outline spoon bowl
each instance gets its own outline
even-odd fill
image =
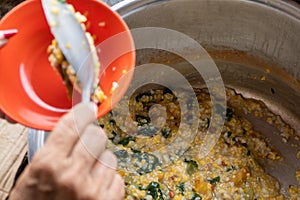
[[[81,100],[77,98],[81,96],[75,91],[73,98],[68,98],[67,91],[60,76],[53,70],[49,63],[47,49],[53,38],[44,14],[40,0],[27,0],[16,7],[7,14],[0,22],[0,30],[14,28],[18,29],[18,34],[9,40],[8,44],[3,47],[0,51],[0,107],[9,117],[18,122],[29,127],[42,130],[52,130],[59,118]],[[118,14],[109,8],[106,4],[96,0],[87,0],[83,1],[69,0],[68,3],[72,4],[76,10],[83,14],[87,17],[88,21],[86,25],[89,32],[94,36],[97,53],[101,63],[100,82],[101,87],[107,97],[105,101],[100,104],[98,108],[98,117],[102,116],[111,110],[114,105],[120,100],[130,84],[135,64],[135,51],[132,37],[126,24]],[[126,51],[119,55],[115,55],[114,49],[119,49],[119,46],[126,47]],[[114,93],[110,92],[115,81],[120,85]],[[107,58],[116,58],[110,60]],[[115,37],[121,35],[123,37]],[[111,43],[111,38],[114,38]]]
[[[82,96],[81,100],[84,102],[90,101],[91,91],[92,91],[93,83],[99,80],[95,76],[95,69],[97,63],[93,63],[93,54],[98,61],[97,52],[92,48],[85,30],[82,23],[80,23],[78,17],[72,8],[70,8],[70,4],[56,0],[41,0],[43,9],[49,26],[53,35],[58,43],[61,50],[66,59],[75,71],[82,90]]]

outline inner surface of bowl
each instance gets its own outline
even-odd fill
[[[120,4],[115,7],[124,18],[131,29],[147,27],[161,27],[181,32],[194,39],[206,49],[216,63],[226,87],[231,88],[245,97],[260,100],[266,104],[270,111],[279,116],[294,129],[296,136],[300,136],[299,130],[300,126],[300,111],[298,107],[300,103],[300,61],[299,57],[300,49],[300,8],[283,1],[276,0],[271,2],[242,0],[234,1],[223,1],[219,0],[211,1],[194,1],[190,0],[184,1],[177,0],[167,1],[146,0],[138,2],[130,2]],[[291,138],[287,143],[283,142],[281,137],[282,131],[274,126],[252,115],[245,116],[261,134],[269,140],[284,157],[283,161],[272,163],[261,162],[267,172],[275,177],[280,181],[284,194],[292,183],[298,185],[295,175],[300,166],[300,162],[297,156],[300,144],[297,139]],[[184,74],[194,88],[199,88],[207,87],[200,75],[189,70],[190,64],[182,59],[158,50],[149,49],[138,51],[137,56],[137,63],[141,65],[147,63],[161,63],[170,66]]]
[[[0,97],[0,107],[6,114],[16,121],[33,128],[47,130],[51,130],[60,117],[70,109],[72,105],[79,102],[68,97],[66,89],[62,79],[59,76],[52,68],[49,63],[47,49],[53,38],[43,12],[40,0],[30,0],[22,3],[9,12],[0,22],[0,29],[5,29],[18,28],[18,33],[0,50],[0,88],[1,92]],[[119,98],[124,94],[131,79],[133,73],[122,73],[123,70],[129,72],[131,71],[135,64],[134,44],[127,26],[117,13],[111,11],[109,7],[102,2],[94,0],[89,0],[84,2],[73,0],[66,1],[73,5],[76,11],[80,12],[86,16],[88,20],[86,24],[87,30],[95,37],[95,45],[100,46],[98,49],[102,71],[100,79],[100,84],[107,98],[99,107],[98,116],[99,117],[110,111],[112,107],[118,100],[118,99],[112,99],[111,89],[114,82],[118,82],[123,76],[127,75],[127,81],[122,86],[118,88]],[[127,51],[114,58],[114,52],[110,49],[118,49],[119,45],[128,47]],[[105,46],[100,45],[111,37],[120,33],[124,36]],[[122,68],[122,70],[115,70],[114,74],[111,68]],[[105,63],[102,63],[102,58],[106,58]],[[115,59],[107,61],[107,57]]]

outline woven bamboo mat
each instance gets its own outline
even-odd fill
[[[27,128],[21,125],[17,124],[10,124],[4,120],[0,119],[0,199],[5,200],[10,191],[13,185],[15,177],[19,167],[20,166],[25,155],[27,151]]]

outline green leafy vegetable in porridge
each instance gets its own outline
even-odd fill
[[[196,90],[200,113],[198,132],[188,148],[181,157],[175,159],[168,165],[164,166],[157,156],[153,152],[173,142],[178,135],[178,129],[181,119],[178,99],[171,91],[160,89],[154,89],[130,98],[131,120],[136,122],[137,127],[124,130],[120,128],[131,123],[123,119],[118,119],[118,115],[111,113],[100,119],[99,123],[107,132],[110,139],[108,147],[115,146],[118,150],[116,154],[120,160],[119,173],[124,177],[126,184],[126,200],[162,200],[172,199],[177,200],[228,199],[263,200],[268,199],[273,200],[286,198],[280,192],[280,186],[278,181],[266,173],[258,163],[257,159],[281,160],[281,156],[274,149],[253,127],[249,121],[239,115],[237,104],[241,106],[248,105],[247,109],[256,108],[261,104],[242,98],[231,89],[227,89],[228,106],[226,113],[225,123],[220,137],[217,143],[205,157],[200,154],[203,146],[203,138],[206,134],[209,126],[211,114],[211,102],[207,89]],[[149,109],[156,103],[166,108],[166,115],[165,124],[160,129],[155,126],[155,122],[151,121],[149,115]],[[291,186],[291,199],[297,199],[299,194],[299,188]],[[225,110],[220,108],[219,114],[224,116]],[[114,113],[126,112],[121,108]],[[126,165],[121,163],[131,163],[131,169]],[[110,123],[112,119],[117,123]],[[132,132],[139,133],[132,136]]]

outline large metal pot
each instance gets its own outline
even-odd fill
[[[248,76],[250,70],[247,66],[240,66],[234,65],[229,68],[220,62],[219,66],[223,80],[227,86],[231,86],[241,91],[245,90],[247,95],[261,99],[270,104],[275,112],[287,118],[287,121],[296,123],[300,116],[300,110],[295,109],[299,102],[299,85],[295,81],[300,80],[299,66],[300,62],[299,56],[300,50],[300,38],[299,34],[300,28],[300,8],[292,5],[284,1],[274,0],[276,1],[254,1],[240,0],[236,1],[226,0],[201,0],[197,1],[193,0],[181,1],[183,0],[162,1],[147,0],[143,1],[125,1],[115,6],[119,13],[124,17],[130,28],[145,27],[163,27],[182,32],[193,38],[206,48],[231,49],[241,50],[263,58],[279,65],[284,71],[273,71],[272,76],[275,80],[258,81]],[[270,97],[270,87],[278,91],[274,97]],[[250,73],[257,73],[257,77],[261,77],[261,69],[256,69]],[[148,55],[143,55],[139,57],[144,57]]]
[[[126,0],[113,6],[123,17],[131,29],[143,27],[162,27],[178,31],[187,35],[197,41],[211,53],[221,73],[225,86],[233,88],[246,97],[254,98],[265,102],[272,112],[279,115],[296,130],[296,134],[300,135],[300,108],[299,110],[300,100],[300,6],[290,1],[276,0],[269,1],[265,0],[151,0]],[[283,187],[296,183],[295,172],[300,166],[300,161],[296,157],[298,149],[290,147],[280,141],[275,136],[279,130],[273,129],[258,120],[253,119],[254,127],[272,140],[274,144],[285,157],[285,161],[276,166],[265,165],[266,171],[279,179]],[[44,143],[47,133],[42,132],[37,135],[35,130],[29,130],[30,157]],[[138,63],[145,63],[156,58],[158,61],[162,53],[149,50],[138,52]],[[185,74],[191,79],[191,83],[200,87],[204,84],[201,80],[196,78],[191,74]]]

